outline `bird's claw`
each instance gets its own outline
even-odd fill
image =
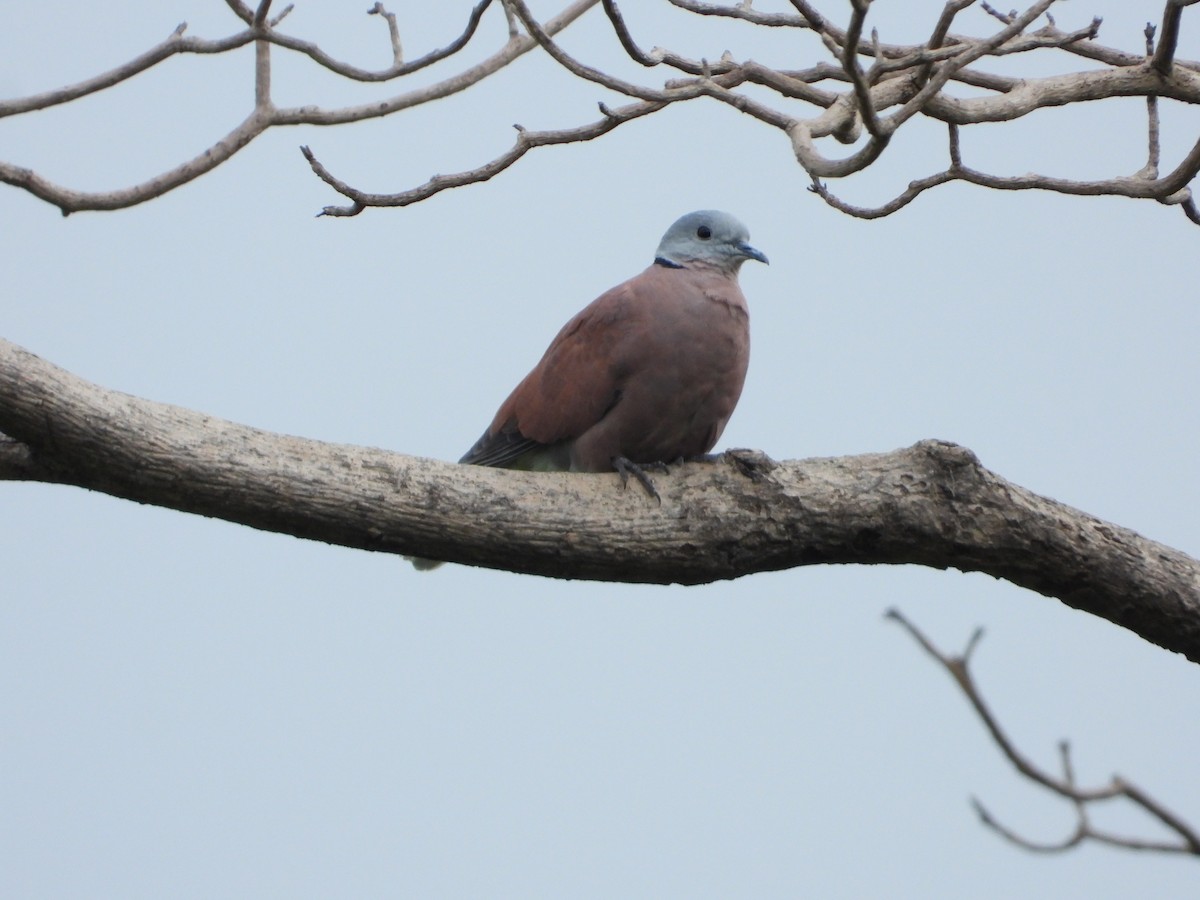
[[[624,457],[614,457],[613,466],[619,475],[623,490],[627,487],[629,476],[633,475],[647,492],[651,496],[661,505],[661,498],[653,481],[644,469],[650,468],[663,472],[667,472],[667,465],[660,461],[639,465]]]

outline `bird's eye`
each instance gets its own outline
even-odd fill
[[[711,229],[705,225],[701,225],[696,232],[699,239],[706,240],[711,237],[712,233]]]

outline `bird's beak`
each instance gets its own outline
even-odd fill
[[[745,257],[759,261],[765,264],[769,265],[769,261],[766,255],[757,249],[747,243],[741,243],[737,247]]]

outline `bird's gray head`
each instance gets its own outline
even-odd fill
[[[700,263],[713,266],[730,274],[736,274],[742,263],[751,258],[768,264],[767,256],[750,245],[748,230],[738,219],[723,211],[703,210],[690,213],[677,220],[665,233],[656,252],[656,262],[673,267],[684,267],[691,263]]]

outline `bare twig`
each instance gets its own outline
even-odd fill
[[[926,46],[929,51],[935,51],[942,48],[955,18],[960,11],[974,4],[977,0],[948,0],[937,22]],[[918,87],[922,86],[927,82],[933,66],[932,61],[923,65],[916,82]]]
[[[754,100],[744,94],[733,91],[729,88],[739,82],[743,73],[738,71],[736,77],[716,78],[695,85],[694,89],[699,95],[710,97],[726,104],[762,122],[785,132],[790,131],[796,124],[796,120],[772,107]]]
[[[289,3],[278,13],[267,22],[270,29],[276,28],[294,9],[294,4]]]
[[[398,193],[382,194],[362,191],[333,176],[318,160],[308,147],[300,148],[313,170],[325,182],[352,201],[349,206],[327,206],[321,211],[322,216],[344,217],[357,215],[369,207],[399,207],[419,202],[445,190],[486,181],[508,168],[535,147],[590,141],[611,131],[625,123],[657,111],[665,106],[665,101],[643,101],[613,110],[601,104],[602,118],[591,124],[572,129],[539,132],[518,128],[517,140],[509,151],[474,169],[450,175],[436,175],[418,187]]]
[[[435,64],[454,55],[469,43],[476,33],[483,15],[493,0],[479,0],[473,8],[461,33],[448,44],[408,63],[404,63],[398,30],[391,13],[377,13],[374,6],[367,13],[383,15],[388,22],[392,44],[393,64],[384,70],[368,70],[337,59],[331,56],[314,43],[290,36],[272,32],[269,37],[271,42],[290,50],[303,54],[319,65],[337,74],[352,80],[367,83],[380,83],[406,76]],[[584,8],[594,5],[597,0],[590,0]]]
[[[929,49],[936,49],[941,47],[945,41],[955,18],[959,12],[974,4],[977,0],[948,0],[944,7],[927,44]]]
[[[220,40],[212,41],[183,37],[188,24],[180,23],[167,39],[131,60],[109,71],[76,84],[26,97],[0,101],[0,118],[48,108],[75,100],[106,89],[122,82],[177,54],[187,53],[206,54],[221,53],[244,46],[254,39],[253,31],[247,30]]]
[[[261,0],[255,12],[251,21],[252,28],[261,29],[266,22],[272,0]]]
[[[1168,75],[1174,63],[1174,56],[1176,51],[1183,7],[1193,5],[1198,0],[1167,0],[1164,12],[1160,38],[1157,50],[1154,54],[1152,64],[1155,70],[1163,75]]]
[[[226,4],[233,12],[236,16],[248,25],[252,23],[254,14],[247,6],[238,0],[225,0]]]
[[[972,803],[983,824],[1018,846],[1034,852],[1061,852],[1089,840],[1116,847],[1200,856],[1200,833],[1133,784],[1115,775],[1108,785],[1088,790],[1076,784],[1068,743],[1062,742],[1059,747],[1064,775],[1057,777],[1045,772],[1020,753],[1001,727],[979,691],[970,672],[970,659],[982,636],[982,630],[976,628],[962,656],[948,656],[937,649],[926,635],[896,609],[890,609],[885,616],[901,624],[920,646],[948,672],[965,695],[1000,750],[1019,773],[1029,780],[1069,800],[1076,811],[1076,827],[1070,835],[1061,841],[1049,843],[1031,841],[1002,825],[978,800],[972,799]],[[1153,841],[1100,831],[1091,824],[1088,815],[1089,804],[1120,798],[1127,799],[1176,835],[1176,841]]]
[[[372,8],[368,10],[368,14],[381,16],[387,22],[393,55],[393,64],[397,69],[403,65],[403,50],[396,17],[394,13],[388,12],[381,2],[376,2]],[[478,19],[474,15],[468,25],[468,29],[473,32],[478,23]],[[480,16],[483,9],[477,6]]]
[[[981,7],[984,11],[1004,24],[1010,24],[1016,18],[1017,14],[1015,10],[1006,14],[999,11],[988,3],[986,1],[981,3]]]
[[[164,194],[212,170],[230,158],[265,130],[269,121],[255,112],[220,140],[197,156],[172,170],[133,187],[105,192],[82,192],[56,184],[29,169],[0,162],[0,181],[25,190],[31,194],[59,208],[65,216],[83,210],[112,210],[126,208]]]
[[[673,99],[667,91],[643,87],[585,64],[577,60],[560,47],[532,14],[523,0],[506,0],[507,5],[512,9],[530,36],[558,63],[573,74],[579,77],[628,96],[647,101],[657,101]]]
[[[844,44],[845,37],[844,32],[840,33],[828,23],[818,10],[805,0],[791,0],[793,6],[797,9],[804,24],[815,32],[828,36],[838,46]]]
[[[668,50],[657,48],[649,54],[640,48],[630,32],[615,0],[602,0],[602,4],[617,37],[628,56],[636,62],[646,67],[652,67],[664,64],[683,72],[695,76],[719,74],[730,71],[736,66],[731,62],[722,60],[713,65],[702,61],[690,60]]]
[[[842,65],[851,80],[858,103],[859,112],[869,133],[876,139],[885,139],[875,109],[869,83],[858,62],[857,56],[863,28],[871,0],[852,0],[852,14],[841,56]],[[876,40],[875,49],[878,55],[878,44]]]
[[[674,6],[699,15],[739,19],[757,25],[769,27],[802,28],[809,27],[807,22],[799,16],[782,13],[762,12],[746,6],[721,6],[696,0],[667,0]]]
[[[1138,174],[1146,178],[1156,178],[1159,172],[1160,152],[1160,121],[1157,95],[1151,94],[1146,97],[1147,109],[1148,151],[1146,164]],[[1147,23],[1144,31],[1147,57],[1154,58],[1154,41],[1156,30],[1153,24]]]
[[[627,27],[624,18],[616,4],[615,0],[602,0],[602,5],[624,50],[636,62],[647,67],[657,66],[662,60],[653,58],[648,55],[638,47]]]
[[[954,180],[954,176],[947,170],[930,176],[912,181],[904,191],[883,205],[876,207],[863,207],[847,203],[830,192],[827,185],[814,178],[809,190],[821,197],[830,207],[856,218],[869,219],[883,218],[903,208],[927,190]]]

